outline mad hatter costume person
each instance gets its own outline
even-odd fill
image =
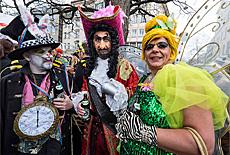
[[[81,17],[90,52],[90,56],[86,63],[86,69],[84,75],[86,81],[83,83],[82,94],[84,90],[89,93],[92,110],[90,121],[85,124],[83,136],[82,153],[83,155],[112,154],[118,154],[116,146],[120,143],[114,134],[115,130],[116,117],[122,109],[126,109],[128,99],[132,96],[139,78],[136,72],[130,63],[124,59],[120,60],[118,57],[119,53],[118,52],[119,45],[124,44],[122,25],[122,13],[119,6],[113,6],[109,5],[108,7],[97,12],[95,12],[95,16],[90,18],[83,13],[79,6],[79,10]],[[74,101],[79,117],[84,116],[84,110],[81,106],[81,102],[83,96],[80,92],[77,100]],[[116,88],[112,95],[102,89],[106,84]]]
[[[53,57],[51,53],[53,49],[59,46],[45,31],[44,26],[47,26],[48,22],[48,15],[45,15],[38,24],[43,27],[37,26],[29,11],[26,10],[25,6],[19,5],[20,11],[20,16],[16,17],[7,27],[1,30],[1,33],[9,36],[13,39],[19,39],[19,48],[8,54],[9,58],[16,59],[21,59],[25,58],[28,62],[21,70],[5,77],[0,80],[1,92],[0,116],[1,124],[0,129],[1,133],[0,150],[2,155],[8,155],[37,154],[42,155],[47,154],[63,154],[67,155],[71,153],[70,145],[70,125],[69,114],[74,111],[73,108],[73,104],[70,98],[70,89],[71,78],[66,71],[52,67]],[[63,117],[59,121],[59,115]]]
[[[207,154],[212,154],[214,149],[215,139],[214,131],[223,127],[226,119],[226,107],[228,98],[215,84],[211,76],[206,71],[181,63],[177,65],[170,64],[170,62],[174,62],[177,54],[177,49],[179,42],[179,38],[175,36],[177,23],[171,16],[167,17],[164,15],[158,15],[147,23],[145,27],[146,34],[143,38],[142,45],[142,60],[146,62],[152,73],[143,76],[140,80],[137,88],[130,102],[130,105],[139,94],[138,102],[140,106],[140,112],[139,116],[129,111],[125,111],[118,119],[118,123],[116,125],[117,135],[122,141],[120,154],[135,154],[139,155],[146,154],[150,155],[157,154],[161,155],[172,154],[200,154],[198,146],[191,133],[193,127],[203,140],[206,148]]]

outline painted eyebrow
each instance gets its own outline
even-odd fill
[[[97,35],[95,35],[94,38],[97,38],[95,37],[102,38]]]
[[[96,35],[95,34],[94,39],[101,39],[99,40],[104,39],[102,40],[106,39],[110,39],[110,37],[108,36],[98,37],[100,36]]]
[[[110,39],[110,37],[108,36],[104,36],[103,39]]]

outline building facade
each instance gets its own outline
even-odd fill
[[[86,41],[84,32],[80,17],[80,13],[76,10],[74,19],[73,19],[71,24],[69,24],[63,23],[62,28],[62,34],[61,47],[66,54],[71,54],[75,52],[78,47],[78,43]],[[135,46],[141,48],[142,44],[141,44],[144,33],[145,35],[144,29],[146,22],[153,18],[147,15],[144,16],[140,14],[134,14],[129,17],[129,30],[126,43],[127,44]],[[144,9],[148,10],[149,13],[156,15],[161,14],[165,14],[165,5],[167,9],[167,7],[164,3],[164,5],[155,3],[150,3],[146,4],[143,4],[141,7]],[[87,1],[87,6],[98,10],[105,7],[105,4],[103,0],[90,0],[92,1]],[[56,40],[60,41],[60,39],[58,40],[57,36],[61,36],[57,33],[59,32],[60,34],[60,28],[61,30],[60,24],[56,24],[54,28],[50,31],[51,34],[52,32],[52,36],[56,35]],[[79,5],[83,5],[84,1],[82,0],[76,0],[71,2],[71,5],[73,5],[77,7]],[[56,23],[60,23],[59,22],[58,16],[54,17],[53,21],[56,21]],[[92,12],[86,13],[88,12],[83,12],[85,13],[89,16],[92,15]],[[53,31],[52,30],[56,30],[55,32]]]

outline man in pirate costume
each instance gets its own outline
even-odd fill
[[[89,58],[86,62],[86,69],[84,75],[85,80],[84,81],[82,91],[75,100],[73,98],[74,105],[77,109],[77,112],[80,118],[84,115],[84,110],[81,106],[81,101],[83,98],[84,91],[88,91],[92,109],[90,121],[85,124],[83,136],[82,151],[82,155],[118,154],[117,147],[119,142],[114,133],[116,133],[114,126],[116,122],[116,116],[118,116],[120,111],[127,108],[127,101],[132,95],[136,88],[135,83],[136,85],[139,78],[135,70],[127,60],[118,58],[119,53],[118,52],[119,44],[123,45],[124,43],[122,27],[122,22],[124,13],[121,11],[119,6],[112,6],[110,5],[101,11],[105,13],[100,14],[100,11],[94,13],[96,14],[90,18],[85,15],[79,6],[80,14],[89,48],[90,52]],[[111,94],[101,88],[112,88],[115,87],[115,91]],[[106,83],[111,86],[105,87]]]
[[[53,57],[51,53],[53,49],[60,45],[57,43],[47,34],[44,29],[47,25],[49,16],[45,15],[40,21],[38,27],[29,11],[27,11],[25,6],[19,5],[20,11],[20,16],[18,16],[5,28],[1,30],[1,33],[9,36],[16,41],[19,37],[19,48],[8,54],[9,58],[16,59],[21,59],[25,58],[28,62],[21,70],[5,77],[0,80],[1,91],[0,92],[0,124],[1,122],[0,130],[1,134],[0,147],[0,154],[5,155],[26,155],[30,154],[49,155],[54,155],[62,154],[67,155],[71,154],[70,133],[70,114],[75,111],[73,109],[73,104],[70,98],[70,84],[72,80],[66,71],[56,67],[53,67]],[[58,91],[61,92],[61,97],[59,96]],[[34,106],[37,102],[40,105]]]

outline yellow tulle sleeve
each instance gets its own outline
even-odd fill
[[[186,63],[181,62],[176,65],[169,64],[165,66],[156,74],[155,78],[151,82],[153,86],[151,89],[154,93],[162,105],[162,108],[166,115],[166,118],[171,128],[183,128],[183,115],[182,110],[190,106],[195,105],[205,109],[211,109],[213,118],[214,129],[217,130],[223,127],[227,116],[226,109],[227,104],[228,100],[228,96],[223,92],[222,92],[220,88],[216,86],[211,75],[207,71],[187,65]]]

